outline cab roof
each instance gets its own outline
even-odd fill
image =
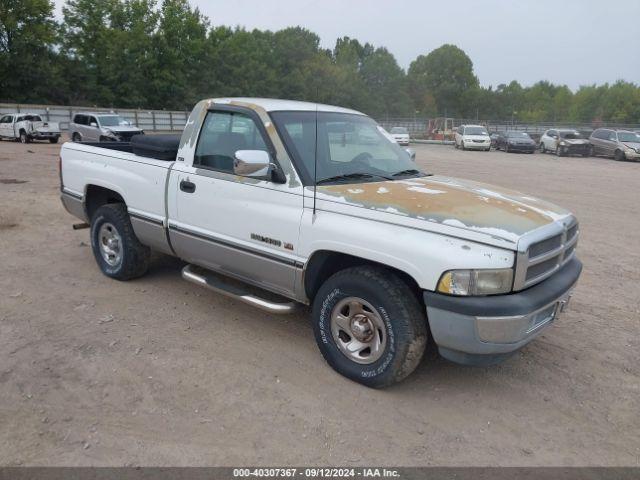
[[[260,107],[268,112],[283,111],[312,111],[355,114],[360,115],[366,115],[361,112],[341,107],[316,103],[291,100],[264,98],[236,97],[229,97],[225,98],[212,98],[211,101],[215,104],[233,104],[242,105],[251,108]]]

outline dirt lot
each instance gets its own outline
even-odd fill
[[[603,159],[456,151],[444,146],[416,146],[418,162],[429,171],[490,182],[538,195],[572,209],[581,220],[582,236],[578,253],[586,266],[569,311],[547,333],[501,366],[472,369],[449,363],[431,352],[408,381],[384,391],[370,390],[340,377],[325,364],[315,345],[308,316],[275,317],[181,281],[179,261],[159,256],[147,277],[127,284],[109,280],[99,272],[88,245],[88,230],[72,231],[73,218],[64,211],[58,199],[57,145],[0,142],[0,465],[237,465],[241,464],[346,465],[640,465],[640,219],[640,165]]]

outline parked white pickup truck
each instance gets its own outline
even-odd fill
[[[32,113],[12,113],[0,117],[0,139],[8,139],[17,140],[23,143],[28,143],[34,140],[49,140],[50,143],[57,143],[61,135],[61,132],[58,123],[43,121],[40,115]]]
[[[102,273],[118,280],[132,279],[147,272],[150,248],[186,260],[182,275],[187,280],[274,313],[289,313],[302,304],[311,305],[316,342],[328,363],[344,376],[372,387],[384,387],[407,377],[421,361],[429,334],[444,357],[465,364],[492,364],[524,346],[554,321],[567,302],[583,267],[575,255],[579,223],[568,211],[532,197],[482,184],[423,173],[372,119],[358,112],[332,106],[268,99],[210,99],[196,104],[181,137],[137,136],[129,143],[64,143],[61,153],[61,198],[68,212],[90,224],[91,246]]]

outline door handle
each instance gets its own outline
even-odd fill
[[[196,185],[192,182],[187,180],[182,180],[180,183],[180,188],[183,192],[190,193],[194,193],[196,189]]]

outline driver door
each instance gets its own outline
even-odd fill
[[[233,165],[236,150],[264,150],[269,153],[273,162],[277,162],[275,151],[259,118],[254,111],[238,107],[226,106],[207,112],[195,151],[193,164],[177,161],[171,175],[169,198],[170,238],[176,253],[182,259],[289,297],[295,298],[295,285],[304,262],[298,256],[299,229],[303,207],[302,185],[291,186],[287,183],[276,183],[267,179],[235,175]]]

